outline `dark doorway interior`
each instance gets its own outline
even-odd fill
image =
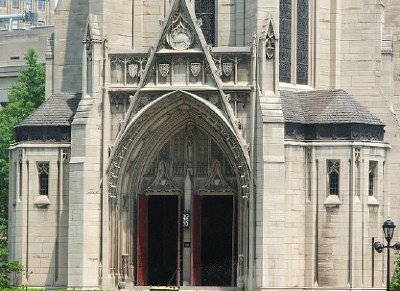
[[[203,286],[229,286],[233,285],[232,261],[235,256],[232,248],[235,248],[235,240],[232,234],[233,224],[233,196],[203,196],[202,201],[202,221],[201,232],[202,236],[201,259],[201,282]]]
[[[177,268],[177,249],[178,227],[178,196],[150,196],[148,204],[148,263],[148,285],[158,285],[162,286],[175,285],[177,284],[177,276],[176,272]]]

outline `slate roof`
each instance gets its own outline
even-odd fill
[[[15,128],[28,127],[44,127],[55,126],[53,127],[62,126],[70,126],[81,99],[81,94],[56,93],[51,96],[29,116]]]
[[[305,91],[300,92],[286,91],[282,90],[280,93],[282,101],[282,107],[285,122],[305,124],[340,124],[349,123],[358,124],[379,125],[384,126],[383,122],[366,109],[349,94],[343,90],[327,90]]]

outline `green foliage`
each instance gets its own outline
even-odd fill
[[[400,256],[397,257],[397,258],[395,270],[390,284],[390,290],[393,291],[400,291]]]
[[[14,127],[27,117],[30,113],[44,101],[45,91],[45,66],[38,61],[37,52],[33,49],[29,49],[25,55],[27,67],[21,71],[17,81],[10,89],[8,95],[8,104],[5,108],[0,108],[0,290],[4,290],[7,283],[7,274],[21,271],[21,266],[16,262],[8,261],[7,256],[7,240],[8,194],[9,155],[8,151],[10,144],[15,143]]]

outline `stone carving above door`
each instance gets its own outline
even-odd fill
[[[175,185],[170,176],[166,161],[160,161],[158,165],[157,173],[155,178],[151,184],[145,191],[146,192],[179,192],[179,190]]]
[[[198,193],[205,192],[211,192],[215,193],[216,192],[223,193],[227,192],[231,193],[235,192],[228,184],[225,180],[223,174],[222,176],[221,166],[220,162],[218,160],[214,160],[212,164],[210,173],[208,178],[205,184],[197,191]]]
[[[188,22],[184,18],[183,13],[179,12],[174,15],[170,31],[166,34],[166,40],[172,49],[180,51],[186,50],[190,48],[193,44],[194,36],[189,28]]]

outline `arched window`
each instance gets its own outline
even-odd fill
[[[195,0],[195,7],[196,17],[201,19],[202,20],[202,24],[201,28],[204,35],[205,39],[208,44],[215,45],[215,0]]]
[[[307,85],[309,81],[308,79],[309,63],[309,9],[309,0],[280,0],[280,27],[279,58],[279,71],[280,75],[279,82],[302,84]]]
[[[369,180],[368,187],[368,195],[370,196],[374,196],[375,192],[376,182],[375,183],[376,179],[377,163],[376,161],[370,161],[369,164],[369,173],[368,182]]]
[[[328,184],[329,189],[329,195],[339,195],[339,188],[340,168],[340,162],[338,161],[332,160],[328,160],[327,163]]]
[[[41,162],[38,164],[39,182],[39,194],[48,196],[49,184],[49,163],[47,162]]]

